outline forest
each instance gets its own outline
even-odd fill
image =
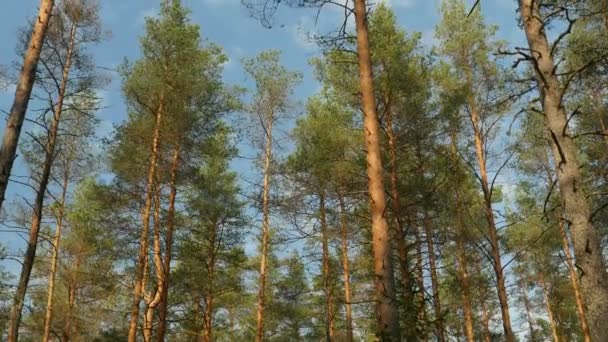
[[[273,0],[149,0],[155,11],[143,13],[141,20],[122,16],[123,26],[109,25],[110,13],[137,3],[105,0],[29,0],[27,18],[10,11],[18,1],[4,3],[0,18],[20,23],[12,30],[0,30],[2,39],[16,43],[13,51],[0,53],[0,109],[3,115],[0,151],[0,341],[118,342],[307,341],[463,341],[608,342],[608,0],[597,0]],[[268,48],[231,53],[235,48],[207,36],[207,32],[230,31],[229,26],[252,24],[251,34],[239,37]],[[293,52],[273,36],[297,24],[308,53]],[[416,9],[424,2],[436,16],[428,33],[415,30],[397,11],[431,21]],[[220,16],[219,6],[229,3],[241,17]],[[105,96],[114,83],[120,104],[109,105]],[[195,10],[202,1],[207,16],[218,18],[206,24]],[[121,62],[106,64],[104,52],[111,52]]]

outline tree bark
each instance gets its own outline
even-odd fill
[[[215,286],[214,278],[215,274],[217,251],[216,247],[217,236],[216,225],[213,230],[210,237],[210,253],[208,257],[207,271],[209,275],[208,294],[205,299],[205,311],[203,317],[203,331],[201,335],[201,342],[213,342],[213,318],[214,314]]]
[[[372,231],[374,262],[377,323],[377,336],[382,341],[400,341],[400,331],[399,327],[397,303],[395,296],[395,287],[390,243],[391,239],[385,215],[386,204],[380,146],[378,117],[377,116],[372,71],[367,22],[367,12],[365,0],[354,0],[357,41],[357,49],[360,75],[361,101],[364,117],[364,127],[366,146],[367,150],[366,155],[369,193],[370,199],[370,212],[372,220]]]
[[[551,144],[560,192],[569,224],[577,267],[581,270],[580,285],[587,309],[587,315],[592,341],[608,341],[608,326],[605,322],[605,317],[608,317],[608,275],[602,255],[602,251],[597,233],[591,223],[591,210],[583,190],[577,151],[568,129],[568,118],[562,101],[565,91],[555,72],[556,68],[553,58],[552,49],[547,39],[544,23],[541,18],[539,1],[527,0],[520,0],[519,4],[521,16],[535,70],[538,87],[540,91],[546,126],[551,137]]]
[[[157,342],[164,342],[164,338],[166,333],[166,321],[168,313],[168,294],[172,253],[173,235],[175,227],[175,205],[177,193],[177,179],[180,160],[181,146],[177,144],[173,153],[170,184],[169,206],[167,213],[167,221],[165,253],[163,263],[163,270],[165,278],[164,286],[162,290],[161,301],[158,306],[158,313],[159,319],[156,338]]]
[[[348,246],[348,231],[346,211],[343,195],[339,192],[338,195],[340,210],[341,238],[342,261],[344,284],[346,331],[346,342],[354,342],[352,315],[352,297],[350,279],[350,272]]]
[[[158,108],[155,114],[155,122],[151,147],[151,152],[147,178],[147,184],[144,207],[142,211],[142,229],[140,237],[140,247],[137,261],[135,278],[134,283],[133,302],[131,308],[131,314],[129,326],[128,337],[128,342],[136,342],[137,328],[139,318],[140,304],[142,299],[143,291],[144,270],[148,255],[150,215],[152,207],[153,191],[156,173],[158,155],[161,137],[161,127],[164,108],[164,95],[161,94]]]
[[[59,203],[59,207],[57,210],[57,224],[52,246],[52,253],[51,270],[49,276],[47,295],[47,302],[44,325],[43,338],[42,337],[43,342],[49,342],[50,330],[52,321],[53,309],[53,300],[57,267],[59,256],[60,245],[65,206],[65,201],[68,189],[70,168],[70,160],[66,164],[63,177],[62,192]]]
[[[68,342],[71,340],[72,324],[72,320],[73,310],[75,306],[76,302],[76,293],[78,285],[77,277],[80,270],[81,259],[79,255],[76,258],[74,270],[73,274],[70,279],[68,285],[68,307],[67,311],[65,315],[65,319],[62,334],[62,342]]]
[[[42,49],[54,5],[54,0],[40,0],[38,19],[34,23],[33,29],[29,44],[24,59],[23,65],[18,82],[15,93],[14,101],[5,128],[1,146],[0,147],[0,210],[4,201],[7,187],[15,158],[19,139],[35,79],[37,66]],[[16,341],[18,335],[14,328],[18,328],[18,322],[16,326],[12,326],[9,330],[9,341]]]
[[[270,170],[272,154],[272,139],[273,119],[271,116],[266,129],[266,142],[263,174],[264,172],[262,205],[263,217],[261,247],[260,274],[259,279],[258,300],[257,309],[256,342],[262,342],[264,335],[264,319],[266,280],[267,280],[267,262],[270,234],[269,207],[270,177]]]
[[[43,213],[44,201],[55,155],[55,149],[57,141],[59,128],[68,81],[69,73],[71,67],[75,41],[76,25],[72,24],[70,31],[70,38],[65,61],[62,72],[62,78],[59,86],[57,102],[53,109],[53,117],[46,144],[45,145],[45,158],[34,204],[29,237],[28,244],[24,258],[22,269],[10,316],[8,342],[16,342],[18,339],[18,331],[21,321],[21,316],[26,293],[35,259],[39,233]]]
[[[326,341],[331,342],[335,340],[335,331],[333,315],[334,308],[333,297],[333,288],[330,280],[331,276],[331,270],[329,250],[329,236],[328,227],[326,219],[325,196],[324,192],[322,191],[319,197],[320,224],[322,239],[322,256],[323,284],[326,300],[325,306],[326,322]]]

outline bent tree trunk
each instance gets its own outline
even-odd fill
[[[54,4],[54,0],[40,0],[38,19],[35,20],[33,29],[29,44],[24,59],[23,65],[15,92],[15,96],[4,132],[2,143],[0,147],[0,210],[3,203],[17,149],[18,142],[36,75],[37,64],[40,56]],[[9,341],[16,341],[16,332],[9,330]]]
[[[568,129],[568,119],[562,101],[565,90],[555,72],[556,68],[540,11],[540,1],[520,0],[519,5],[524,29],[534,63],[537,82],[541,97],[546,126],[551,138],[551,146],[560,192],[569,224],[577,267],[581,270],[580,285],[587,309],[586,313],[591,335],[593,341],[608,341],[608,324],[604,321],[608,315],[608,278],[598,235],[592,226],[590,206],[583,190],[576,148]]]
[[[137,328],[139,317],[140,304],[142,299],[143,291],[144,271],[147,260],[148,253],[150,216],[152,207],[153,192],[160,141],[160,135],[162,120],[164,109],[164,96],[161,95],[159,104],[155,116],[155,122],[151,147],[151,152],[148,170],[146,191],[144,207],[142,211],[142,229],[140,237],[140,247],[138,256],[134,283],[133,302],[131,308],[131,314],[129,326],[128,339],[129,342],[136,342]]]
[[[361,101],[364,117],[364,131],[367,151],[366,155],[371,218],[374,261],[377,325],[377,336],[382,341],[400,341],[400,335],[397,304],[396,300],[391,248],[391,240],[385,214],[386,204],[380,146],[378,117],[377,117],[373,82],[367,23],[367,8],[364,0],[354,0],[357,41],[357,47],[360,76]]]
[[[48,133],[48,139],[45,145],[45,158],[36,195],[32,217],[29,238],[20,277],[11,312],[9,326],[8,342],[16,342],[18,339],[18,331],[21,321],[21,316],[28,284],[35,259],[40,227],[43,213],[44,204],[44,200],[51,174],[52,167],[55,156],[55,152],[66,91],[72,60],[75,42],[76,29],[76,25],[72,24],[70,32],[70,39],[66,55],[66,60],[62,72],[62,78],[58,90],[58,96],[56,105],[52,109],[53,117],[50,129]]]

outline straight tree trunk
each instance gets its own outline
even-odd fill
[[[539,1],[527,0],[520,0],[519,5],[523,24],[534,65],[545,117],[545,124],[551,137],[551,144],[560,192],[569,224],[577,265],[581,271],[580,286],[586,306],[586,312],[592,341],[608,341],[608,324],[604,321],[608,315],[608,275],[602,255],[600,240],[591,222],[591,210],[583,190],[576,147],[568,129],[568,118],[562,101],[565,90],[555,72],[556,68],[553,58],[552,49],[547,39],[544,22],[542,22]]]
[[[481,184],[484,197],[485,214],[489,230],[489,238],[491,249],[492,265],[495,273],[499,300],[505,338],[507,342],[515,342],[515,337],[511,325],[508,300],[503,267],[502,265],[499,241],[492,204],[491,191],[488,178],[484,147],[484,134],[481,129],[480,124],[480,113],[478,112],[474,97],[469,97],[468,102],[470,109],[470,118],[475,137],[475,141],[476,153],[479,166]]]
[[[166,245],[163,263],[163,270],[165,278],[164,286],[162,290],[161,301],[158,307],[158,313],[159,319],[157,331],[157,342],[164,342],[164,338],[166,334],[166,322],[168,311],[168,293],[170,277],[170,268],[172,253],[173,235],[175,227],[175,205],[177,193],[177,179],[180,160],[181,147],[178,145],[174,148],[171,172],[170,186],[169,205],[167,213]]]
[[[69,342],[71,339],[73,310],[75,306],[76,302],[76,293],[78,286],[78,282],[77,278],[80,271],[81,257],[77,256],[75,263],[74,271],[72,277],[69,282],[68,287],[68,307],[67,311],[65,315],[65,319],[62,334],[62,342]]]
[[[54,0],[40,0],[38,17],[34,24],[32,33],[24,59],[22,68],[16,89],[14,100],[5,128],[1,146],[0,147],[0,209],[2,208],[14,160],[15,160],[19,137],[21,132],[36,75],[36,70],[51,16],[54,4]],[[16,327],[11,326],[9,330],[9,341],[13,342],[17,340],[17,332],[13,330],[18,327],[18,323]]]
[[[156,175],[157,162],[161,137],[161,128],[164,109],[164,95],[161,94],[159,104],[155,116],[155,122],[151,147],[151,152],[147,178],[147,184],[144,207],[142,211],[142,228],[140,238],[140,247],[137,261],[135,278],[134,283],[133,302],[131,308],[131,314],[128,335],[128,342],[136,342],[137,328],[139,318],[140,304],[142,299],[143,293],[144,268],[147,263],[149,239],[149,234],[150,216],[152,207],[153,191],[154,183]]]
[[[213,321],[214,311],[215,289],[215,284],[214,280],[216,264],[217,250],[215,247],[217,239],[217,232],[215,227],[211,234],[210,241],[210,254],[208,257],[209,261],[207,265],[207,271],[209,275],[208,294],[207,298],[205,300],[205,308],[203,324],[204,328],[201,337],[201,342],[213,342]]]
[[[415,222],[412,224],[414,236],[414,242],[416,246],[416,266],[415,264],[416,272],[416,285],[418,289],[417,295],[419,303],[417,309],[417,314],[419,322],[419,326],[423,327],[423,330],[426,330],[427,322],[426,308],[425,289],[424,280],[423,261],[422,242],[419,225]],[[422,339],[426,340],[426,332],[424,332],[424,338],[420,337]]]
[[[344,286],[346,330],[346,342],[354,342],[352,315],[352,305],[351,303],[352,299],[350,279],[350,272],[348,246],[348,231],[346,211],[343,195],[338,192],[338,196],[340,208],[341,238],[342,263],[343,269]]]
[[[464,331],[468,342],[474,342],[475,337],[474,335],[473,310],[471,302],[470,283],[470,278],[467,266],[467,261],[465,241],[466,236],[465,225],[463,214],[464,207],[460,192],[461,182],[458,174],[457,179],[454,189],[456,208],[457,223],[458,227],[456,241],[456,251],[458,263],[458,277],[462,292],[464,319]],[[456,131],[450,126],[451,151],[454,167],[458,166],[457,140]]]
[[[376,108],[367,22],[367,11],[365,0],[354,0],[357,40],[357,48],[360,76],[361,101],[364,117],[364,129],[366,145],[366,154],[369,194],[370,198],[370,212],[372,220],[372,232],[374,261],[377,325],[377,336],[382,341],[392,341],[396,342],[401,340],[399,327],[397,303],[395,295],[395,289],[391,248],[391,239],[385,215],[386,204],[380,146],[379,126]]]
[[[64,173],[62,188],[62,192],[59,203],[59,207],[57,210],[57,224],[52,246],[52,253],[51,270],[49,276],[47,295],[47,303],[45,317],[43,337],[43,342],[48,342],[50,337],[50,330],[52,321],[53,309],[53,300],[57,267],[59,257],[59,253],[65,206],[65,201],[69,183],[70,161],[68,161]]]
[[[394,228],[394,233],[399,260],[400,279],[403,290],[404,312],[406,317],[404,332],[406,340],[412,340],[416,338],[416,324],[415,307],[411,290],[411,283],[409,269],[409,262],[406,239],[406,234],[401,217],[401,206],[398,188],[397,163],[397,139],[394,132],[391,107],[389,98],[385,95],[385,110],[384,115],[386,123],[390,160],[391,200],[395,225]]]
[[[326,300],[325,306],[326,316],[326,341],[331,342],[335,340],[335,331],[333,315],[333,290],[330,279],[331,268],[329,250],[329,235],[326,218],[325,195],[322,191],[319,197],[320,203],[320,222],[322,237],[322,256],[323,284]]]
[[[46,144],[45,145],[45,158],[37,191],[34,206],[28,243],[24,259],[20,277],[10,316],[8,342],[16,342],[18,339],[18,331],[21,321],[21,316],[28,284],[35,259],[39,233],[43,213],[44,201],[55,155],[55,150],[66,91],[72,60],[75,41],[76,27],[73,23],[70,30],[70,39],[66,55],[66,60],[62,72],[62,78],[58,90],[58,95],[57,102],[53,109],[53,117]]]
[[[521,278],[519,280],[519,285],[522,296],[522,298],[524,302],[524,308],[526,312],[526,316],[528,325],[529,325],[530,337],[530,341],[536,341],[536,336],[534,328],[534,324],[533,319],[531,315],[531,306],[529,300],[525,283],[525,279]]]
[[[549,295],[549,290],[545,281],[544,274],[541,269],[539,273],[539,279],[543,292],[543,297],[547,311],[553,339],[554,342],[559,342],[559,336],[557,330],[557,324],[555,320],[553,311],[551,305]]]
[[[491,342],[492,336],[490,329],[490,319],[486,303],[486,295],[485,290],[482,290],[480,301],[481,306],[482,310],[482,320],[484,331],[484,342]],[[478,275],[482,274],[480,263],[480,261],[478,261],[475,266],[476,266],[476,270]]]
[[[257,311],[256,342],[262,342],[264,334],[264,321],[265,295],[267,275],[267,262],[270,236],[269,205],[270,179],[270,170],[272,154],[272,139],[273,119],[271,118],[268,123],[266,134],[266,141],[264,165],[262,209],[263,215],[260,270],[258,296]]]
[[[426,241],[428,250],[431,278],[431,282],[433,294],[435,317],[435,321],[438,340],[441,342],[445,342],[445,334],[444,330],[440,297],[438,279],[437,275],[435,254],[433,238],[432,222],[426,209],[425,208],[423,215],[423,222],[426,234]]]

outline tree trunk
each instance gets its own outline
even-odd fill
[[[137,261],[135,278],[134,283],[133,302],[131,308],[131,313],[128,336],[128,342],[136,342],[137,328],[139,318],[140,304],[142,299],[143,291],[144,270],[148,255],[150,215],[151,213],[154,182],[155,180],[158,155],[161,136],[161,127],[164,108],[164,95],[161,94],[158,108],[155,114],[155,122],[151,147],[151,153],[147,178],[147,184],[144,207],[142,211],[142,229],[140,237],[140,247]]]
[[[170,184],[169,207],[167,213],[167,223],[165,249],[165,253],[163,263],[163,270],[165,278],[164,286],[162,290],[161,301],[158,306],[158,313],[159,319],[156,338],[157,342],[163,342],[166,332],[166,322],[168,311],[168,294],[170,275],[170,268],[172,253],[173,235],[175,227],[175,206],[177,191],[177,179],[180,160],[180,153],[181,149],[178,143],[174,150],[172,163]]]
[[[458,277],[462,292],[464,319],[464,331],[468,342],[474,342],[475,337],[474,335],[473,310],[471,302],[470,285],[470,278],[467,266],[466,246],[465,243],[466,239],[465,222],[463,215],[464,207],[460,192],[461,183],[458,172],[456,170],[456,183],[454,187],[454,192],[456,204],[456,212],[458,228],[456,234],[456,251],[458,263]],[[459,163],[457,148],[457,140],[456,131],[450,125],[450,137],[452,160],[454,167],[458,167]]]
[[[343,261],[342,260],[344,284],[346,331],[346,342],[353,342],[354,340],[353,334],[352,311],[352,303],[351,305],[352,298],[350,280],[350,272],[348,250],[348,238],[349,240],[347,223],[346,208],[342,194],[338,193],[340,209],[341,233],[341,246]]]
[[[163,266],[163,260],[161,252],[162,247],[161,242],[160,226],[161,194],[160,177],[157,177],[157,183],[154,198],[154,222],[153,245],[153,259],[155,268],[156,280],[156,285],[153,293],[144,296],[147,305],[144,317],[144,325],[143,330],[144,342],[151,342],[152,340],[154,313],[161,300],[163,290],[165,287],[165,282]]]
[[[58,262],[62,227],[63,227],[63,222],[65,206],[65,202],[69,181],[70,161],[68,160],[65,167],[62,188],[62,192],[59,203],[59,207],[57,210],[57,224],[52,246],[52,253],[51,270],[49,276],[47,295],[47,303],[44,326],[43,338],[43,342],[48,342],[50,337],[50,330],[52,321],[53,307],[53,300],[57,267]]]
[[[492,204],[491,191],[487,172],[484,146],[484,134],[481,130],[480,123],[480,116],[474,99],[471,97],[467,100],[470,108],[470,119],[474,130],[476,151],[479,167],[481,184],[484,197],[485,214],[489,230],[489,240],[491,248],[492,265],[496,276],[497,290],[499,299],[505,338],[507,342],[515,342],[515,337],[511,325],[508,300],[503,267],[502,265],[499,241]]]
[[[412,224],[414,236],[414,242],[416,246],[416,266],[415,264],[416,272],[416,285],[418,289],[417,293],[419,302],[417,307],[418,325],[422,327],[426,330],[427,323],[426,310],[425,287],[424,282],[423,259],[422,246],[422,242],[420,234],[420,230],[417,223],[415,222]],[[424,337],[420,336],[421,339],[426,340],[426,331],[423,331]]]
[[[262,342],[264,334],[264,319],[265,297],[267,270],[267,262],[270,234],[269,209],[270,171],[272,152],[272,139],[273,119],[271,118],[268,123],[266,134],[266,143],[264,164],[263,195],[262,211],[263,211],[262,237],[261,242],[261,253],[258,298],[257,311],[256,342]]]
[[[326,314],[326,341],[331,342],[335,340],[335,332],[333,316],[333,288],[330,279],[331,268],[329,250],[329,236],[328,227],[326,219],[325,195],[322,191],[319,197],[320,203],[320,222],[322,237],[322,256],[323,284],[326,300],[325,306]]]
[[[430,265],[431,281],[433,296],[435,315],[435,320],[438,340],[441,342],[445,342],[445,334],[443,325],[443,321],[440,298],[438,278],[437,275],[435,254],[433,238],[432,223],[426,208],[423,214],[423,223],[425,228],[429,262]]]
[[[403,288],[403,309],[406,317],[405,322],[404,332],[406,340],[414,340],[416,337],[416,324],[415,307],[411,290],[411,283],[409,269],[409,262],[406,239],[406,234],[401,217],[401,206],[398,188],[397,165],[397,139],[394,133],[391,107],[389,98],[385,95],[385,110],[384,114],[386,123],[390,160],[391,200],[394,219],[396,224],[394,228],[394,233],[399,260],[400,281]]]
[[[536,341],[536,337],[534,327],[534,322],[531,313],[531,307],[528,296],[525,281],[522,277],[519,280],[519,285],[523,300],[526,313],[527,322],[529,326],[530,336],[530,341]]]
[[[216,225],[211,233],[210,242],[210,254],[208,258],[207,271],[209,275],[208,294],[207,298],[205,300],[205,308],[203,326],[203,331],[201,335],[201,342],[212,342],[213,338],[213,318],[214,314],[215,284],[214,280],[216,263],[217,251],[216,246],[217,236]]]
[[[543,296],[551,328],[552,336],[554,342],[559,342],[559,336],[557,330],[557,324],[555,320],[549,297],[549,290],[545,281],[544,273],[541,269],[539,272],[539,279],[543,292]]]
[[[78,286],[78,282],[76,278],[80,271],[80,267],[81,261],[80,256],[77,256],[75,263],[74,271],[72,277],[69,282],[68,287],[68,307],[67,311],[65,315],[65,319],[62,334],[62,342],[68,342],[71,340],[72,322],[73,308],[74,310],[76,299],[76,291]]]
[[[587,315],[592,341],[608,341],[608,324],[605,324],[605,319],[608,315],[608,277],[598,236],[592,225],[590,207],[583,190],[576,148],[568,129],[568,119],[562,100],[565,91],[555,72],[556,68],[552,54],[552,49],[548,41],[541,18],[539,1],[527,0],[520,0],[519,4],[523,25],[534,62],[537,81],[545,116],[545,125],[549,131],[559,187],[570,228],[573,246],[578,268],[581,270],[580,285],[587,309]]]
[[[54,0],[40,0],[38,19],[35,20],[32,33],[24,59],[22,68],[16,89],[14,100],[5,128],[1,146],[0,147],[0,210],[2,207],[14,160],[15,160],[19,137],[23,124],[35,79],[37,66],[50,20],[52,11],[54,4]],[[9,332],[9,341],[13,342],[17,340],[17,330],[19,323],[15,326],[11,325]]]
[[[562,246],[566,259],[566,263],[570,277],[571,284],[574,295],[580,325],[583,336],[585,342],[591,342],[591,337],[588,323],[586,317],[583,298],[579,286],[577,272],[575,268],[574,261],[570,247],[570,243],[566,229],[564,224],[564,220],[556,210],[555,219],[557,221],[562,242]],[[548,191],[551,191],[553,179],[553,174],[550,168],[548,160],[545,160],[544,167],[547,175]]]
[[[484,331],[484,342],[491,342],[492,336],[490,329],[490,319],[486,304],[486,291],[481,289],[480,302],[482,310],[482,320]],[[478,261],[475,266],[476,266],[476,270],[478,275],[482,274],[480,263],[480,261]]]
[[[27,249],[25,254],[21,273],[10,316],[8,342],[16,342],[18,339],[18,331],[21,320],[21,316],[28,284],[35,259],[40,227],[43,213],[44,201],[55,155],[55,150],[66,91],[72,60],[75,41],[76,27],[73,23],[70,30],[70,39],[68,48],[66,54],[66,60],[62,72],[62,78],[59,86],[57,102],[53,109],[53,118],[45,147],[45,158],[35,200]]]
[[[367,23],[367,12],[365,0],[354,0],[357,41],[357,47],[360,75],[361,101],[364,117],[364,129],[366,145],[366,154],[369,194],[370,198],[370,212],[372,220],[372,232],[374,261],[377,322],[377,336],[382,341],[400,341],[400,331],[399,327],[397,303],[395,296],[395,289],[391,248],[391,239],[385,215],[386,204],[380,146],[378,120],[376,109]]]

